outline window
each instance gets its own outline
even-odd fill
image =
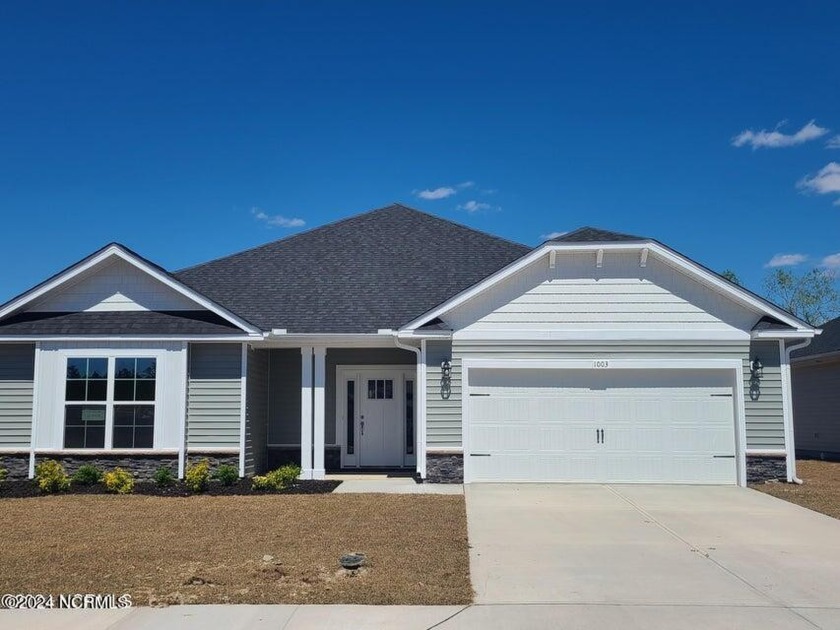
[[[347,454],[350,455],[354,454],[355,422],[355,381],[349,380],[347,382],[347,411],[346,415],[347,423],[346,427],[347,433]]]
[[[393,380],[389,379],[382,379],[374,380],[368,380],[368,388],[367,399],[393,399]]]
[[[65,425],[64,448],[152,448],[154,443],[154,428],[156,389],[156,358],[125,357],[97,358],[68,358],[65,395]],[[107,430],[111,427],[111,445],[106,444]]]
[[[406,450],[406,454],[411,455],[414,453],[414,380],[406,380],[405,386],[406,420],[406,442],[405,446]]]

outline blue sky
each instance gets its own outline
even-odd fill
[[[805,257],[798,269],[840,262],[840,148],[829,148],[840,132],[840,65],[837,61],[840,3],[526,2],[19,2],[0,6],[0,213],[0,303],[112,240],[120,241],[173,270],[269,241],[346,216],[398,201],[520,242],[537,245],[544,235],[588,225],[652,236],[714,269],[733,268],[751,288],[760,289],[767,262],[780,255]]]

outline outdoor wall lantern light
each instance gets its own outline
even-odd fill
[[[451,371],[452,369],[450,360],[445,360],[441,362],[441,380],[440,382],[441,398],[445,400],[449,399],[451,395]]]
[[[757,378],[761,378],[763,375],[763,365],[758,357],[755,357],[751,363],[750,368],[752,375]]]

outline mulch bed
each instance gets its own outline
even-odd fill
[[[281,495],[160,497],[131,495],[54,495],[22,500],[0,499],[0,531],[4,532],[0,560],[0,593],[73,594],[131,594],[134,606],[202,603],[375,604],[468,604],[472,599],[464,496],[456,495],[322,494]],[[359,571],[346,571],[338,561],[347,552],[364,552],[368,561]]]
[[[753,485],[754,489],[819,512],[840,519],[840,462],[833,462],[814,460],[797,460],[797,474],[803,481],[802,485],[783,483],[767,483]]]
[[[216,481],[211,481],[206,491],[200,494],[214,496],[282,494],[319,494],[330,493],[342,482],[335,480],[301,480],[280,491],[274,492],[255,491],[251,489],[251,479],[241,479],[230,485],[224,485]],[[169,486],[159,486],[152,482],[135,482],[133,494],[164,497],[185,497],[195,495],[179,480]],[[34,480],[8,480],[0,483],[0,498],[28,498],[44,496]],[[103,484],[83,485],[73,483],[65,494],[78,494],[87,495],[110,494]]]

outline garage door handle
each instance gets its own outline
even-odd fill
[[[735,457],[735,455],[713,455],[713,458],[730,458],[734,459]]]
[[[489,457],[492,455],[488,453],[471,453],[470,456],[473,457]]]

